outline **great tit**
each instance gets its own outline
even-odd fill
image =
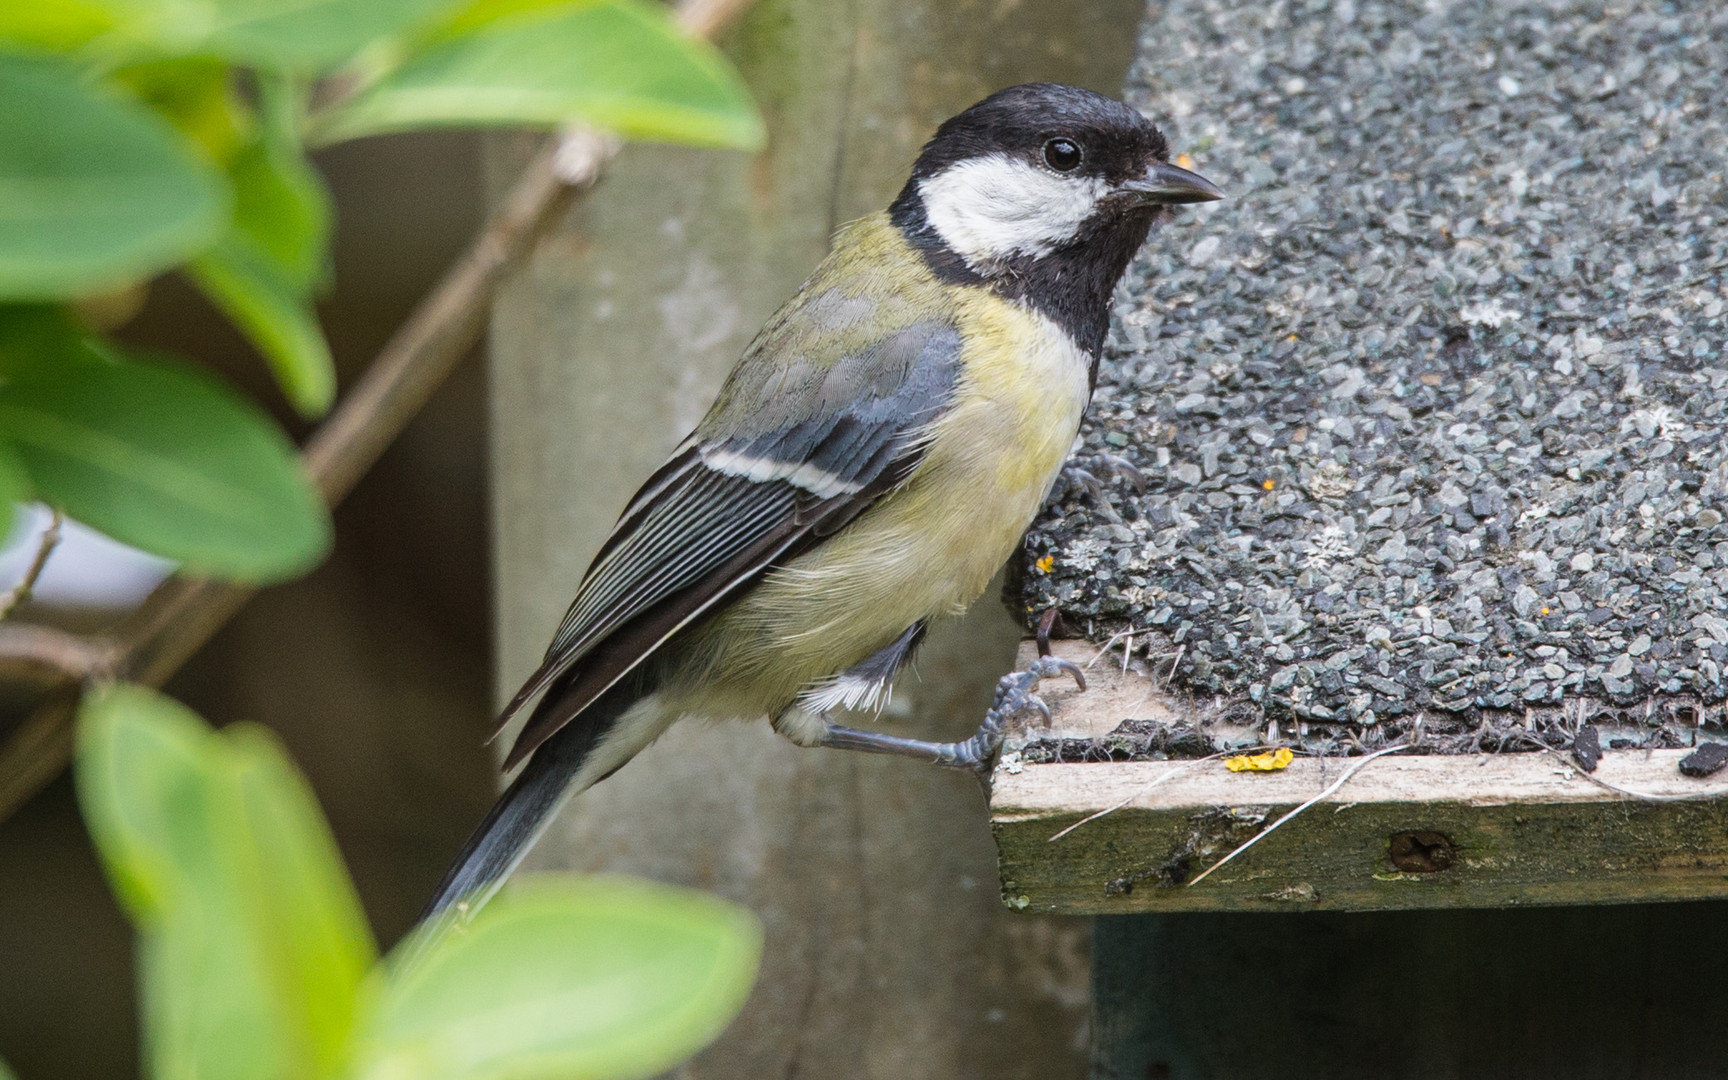
[[[428,916],[459,900],[466,911],[495,891],[565,799],[611,775],[682,717],[767,719],[796,744],[898,754],[984,771],[1000,748],[1002,719],[1032,703],[1036,684],[1062,667],[1049,661],[1005,678],[979,732],[961,743],[934,743],[841,726],[828,718],[838,708],[878,708],[933,618],[963,612],[1012,553],[1062,470],[1093,388],[1114,286],[1153,225],[1178,205],[1222,198],[1213,183],[1168,162],[1167,141],[1153,124],[1125,104],[1073,86],[1039,83],[1003,89],[942,124],[917,157],[910,178],[889,209],[843,226],[824,262],[754,338],[701,423],[635,495],[593,561],[541,664],[501,714],[498,727],[538,696],[504,766],[527,764],[468,842],[428,907]]]

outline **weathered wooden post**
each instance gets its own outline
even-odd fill
[[[942,119],[998,87],[1047,78],[1119,92],[1142,13],[1136,0],[1013,3],[918,0],[843,3],[779,0],[757,6],[725,45],[757,93],[771,128],[769,147],[755,156],[645,147],[628,149],[604,187],[569,220],[501,299],[491,340],[500,688],[510,690],[535,663],[590,557],[628,496],[696,420],[750,335],[822,256],[836,225],[889,202],[920,144]],[[878,1077],[1062,1076],[1080,1071],[1086,981],[1084,923],[1008,920],[999,907],[994,856],[977,787],[969,778],[901,762],[793,748],[762,725],[679,729],[565,813],[534,857],[534,866],[630,872],[715,890],[752,906],[769,928],[760,986],[739,1023],[682,1073],[689,1077]],[[956,737],[972,727],[994,679],[1011,663],[1016,628],[987,601],[968,619],[935,632],[890,724],[909,733]],[[513,145],[493,147],[501,178],[514,165]]]

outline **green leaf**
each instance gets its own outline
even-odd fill
[[[311,1077],[310,1070],[290,1068],[293,1051],[262,969],[265,965],[243,922],[189,902],[174,905],[145,932],[141,926],[136,946],[144,1076],[160,1078],[219,1076],[229,1080],[274,1080],[290,1076]]]
[[[102,5],[89,0],[17,0],[0,5],[0,42],[53,52],[71,52],[114,28],[114,15]]]
[[[313,418],[327,411],[334,398],[336,386],[333,360],[310,300],[252,250],[234,241],[226,241],[191,263],[188,271],[203,292],[250,338],[264,356],[288,398],[302,414]]]
[[[234,70],[222,61],[207,57],[180,57],[147,61],[122,67],[112,72],[112,80],[166,120],[199,147],[210,161],[228,162],[245,141],[253,125],[251,112],[236,95]]]
[[[271,118],[258,139],[238,152],[228,170],[235,193],[233,237],[272,265],[297,291],[308,295],[328,282],[328,248],[331,218],[331,200],[320,174],[306,159],[292,128],[291,104],[284,102],[273,106]],[[287,96],[286,88],[271,92],[273,96]]]
[[[395,955],[414,955],[414,963],[395,963],[378,990],[374,1008],[361,1027],[357,1073],[365,1080],[540,1080],[650,1077],[676,1064],[716,1037],[739,1010],[753,981],[761,945],[761,928],[746,910],[704,894],[620,878],[542,878],[519,881],[481,910],[470,923],[426,944],[411,938]]]
[[[311,790],[272,731],[254,724],[235,724],[224,731],[246,829],[236,861],[249,860],[244,871],[258,890],[249,899],[260,914],[255,930],[267,941],[282,1008],[311,1049],[318,1075],[327,1075],[349,1055],[359,988],[378,957],[357,896]]]
[[[376,954],[333,841],[306,785],[267,731],[242,724],[216,735],[180,704],[141,687],[124,685],[99,690],[87,698],[80,717],[76,768],[80,804],[112,882],[138,929],[147,1056],[157,1077],[279,1078],[329,1076],[346,1064],[361,984]]]
[[[175,264],[214,239],[226,215],[227,197],[223,181],[166,122],[138,105],[102,95],[82,85],[69,68],[46,59],[0,54],[0,219],[0,299],[61,299],[117,287]]]
[[[21,305],[0,304],[0,383],[42,372],[101,361],[103,356],[89,344],[83,329],[63,307],[43,304]]]
[[[451,0],[104,0],[104,6],[115,12],[126,31],[170,53],[211,55],[241,64],[318,73],[348,59],[370,43],[402,33],[448,6]]]
[[[736,72],[713,47],[682,35],[661,8],[635,0],[572,0],[535,7],[485,0],[486,9],[508,12],[489,22],[457,17],[464,32],[438,38],[326,118],[317,136],[324,141],[419,128],[476,125],[553,125],[580,121],[630,137],[717,146],[755,147],[764,137],[764,126]]]
[[[80,716],[77,780],[81,808],[118,897],[142,928],[152,928],[174,903],[184,866],[200,863],[213,848],[205,830],[210,816],[205,807],[210,781],[203,724],[183,709],[140,687],[117,686],[88,695]]]
[[[15,379],[0,390],[0,439],[16,447],[41,497],[74,517],[122,541],[180,562],[197,572],[252,581],[278,580],[309,569],[326,551],[331,531],[327,512],[285,437],[261,411],[206,376],[155,363],[119,361],[50,368]]]
[[[183,708],[142,688],[119,686],[89,696],[80,717],[76,778],[83,814],[114,888],[139,932],[140,986],[147,1073],[161,1078],[203,1075],[258,1077],[286,1055],[283,1031],[274,1014],[259,943],[250,938],[244,913],[225,900],[220,882],[231,868],[224,865],[227,817],[232,810],[222,757],[206,727]]]
[[[120,686],[89,696],[80,717],[77,783],[83,814],[114,888],[139,932],[140,986],[147,1074],[162,1078],[204,1075],[263,1079],[272,1065],[286,1057],[285,1034],[275,1015],[260,944],[250,938],[246,916],[224,894],[226,828],[234,809],[221,755],[206,727],[183,708],[142,688]]]
[[[4,1059],[0,1059],[0,1080],[17,1080],[16,1075],[7,1064]]]
[[[8,539],[17,523],[17,512],[19,505],[33,498],[33,490],[27,473],[16,452],[9,446],[0,441],[0,540]],[[0,1073],[0,1080],[4,1080],[4,1076]]]
[[[318,72],[347,59],[372,42],[401,33],[451,4],[451,0],[206,0],[201,6],[211,13],[214,25],[206,44],[218,54],[237,61]]]
[[[268,74],[259,76],[263,121],[259,135],[233,156],[227,172],[235,193],[234,218],[223,240],[191,262],[188,270],[196,284],[251,340],[268,362],[289,400],[304,416],[315,417],[327,411],[336,392],[334,365],[312,303],[313,293],[327,280],[331,201],[320,176],[305,158],[295,133],[296,92],[283,79]]]

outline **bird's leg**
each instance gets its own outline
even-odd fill
[[[1122,519],[1110,502],[1104,485],[1098,474],[1125,481],[1138,493],[1144,493],[1146,486],[1145,476],[1131,461],[1118,455],[1099,454],[1070,459],[1061,472],[1062,495],[1074,489],[1083,489],[1089,493],[1100,512],[1111,521],[1120,524]]]
[[[1060,675],[1070,675],[1081,689],[1085,689],[1084,675],[1074,663],[1044,655],[1023,670],[1008,675],[999,680],[993,702],[976,732],[964,741],[943,743],[902,737],[833,724],[822,718],[812,718],[818,725],[795,732],[778,720],[777,728],[801,744],[911,757],[940,765],[971,770],[985,780],[1001,747],[1006,721],[1029,708],[1049,716],[1048,706],[1034,693],[1041,681]]]

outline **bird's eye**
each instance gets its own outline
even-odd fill
[[[1070,172],[1081,164],[1083,155],[1080,146],[1072,140],[1065,138],[1055,138],[1044,143],[1043,156],[1045,162],[1051,169],[1061,172]]]

